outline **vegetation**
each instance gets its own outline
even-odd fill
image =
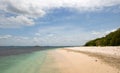
[[[92,40],[86,43],[85,46],[120,46],[120,28],[114,32],[109,33],[109,34],[104,37],[95,39],[96,40]]]

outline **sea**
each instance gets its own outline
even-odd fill
[[[66,46],[0,46],[0,57],[5,56],[15,55],[24,54],[30,53],[38,51],[49,50],[60,48],[64,47],[68,47]]]
[[[0,73],[40,73],[40,67],[44,62],[46,58],[47,54],[47,50],[48,51],[61,48],[65,47],[69,47],[67,46],[0,46]]]

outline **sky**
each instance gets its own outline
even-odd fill
[[[0,46],[33,46],[37,45],[42,46],[78,46],[83,45],[88,41],[97,38],[103,37],[107,34],[116,30],[120,27],[120,0],[0,0]]]

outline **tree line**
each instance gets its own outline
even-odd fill
[[[84,45],[87,46],[120,46],[120,27],[119,29],[106,35],[105,37],[99,38],[89,41]]]

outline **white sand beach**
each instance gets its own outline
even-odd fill
[[[111,47],[113,46],[109,47],[76,47],[72,48],[74,47],[64,48],[67,49],[77,51],[87,52],[101,54],[108,55],[114,57],[120,57],[120,46],[116,47]]]
[[[44,66],[43,68],[44,68],[43,72],[48,73],[51,67],[51,69],[57,69],[61,72],[59,73],[119,73],[119,70],[114,67],[111,66],[105,63],[99,59],[95,57],[92,57],[82,53],[78,53],[73,51],[74,52],[62,49],[56,49],[58,50],[51,51],[47,54],[50,54],[48,55],[54,58],[54,60],[53,64],[48,64],[48,66]],[[74,50],[74,48],[71,49]],[[47,69],[47,70],[45,69],[46,67]],[[59,72],[54,72],[57,73]]]

